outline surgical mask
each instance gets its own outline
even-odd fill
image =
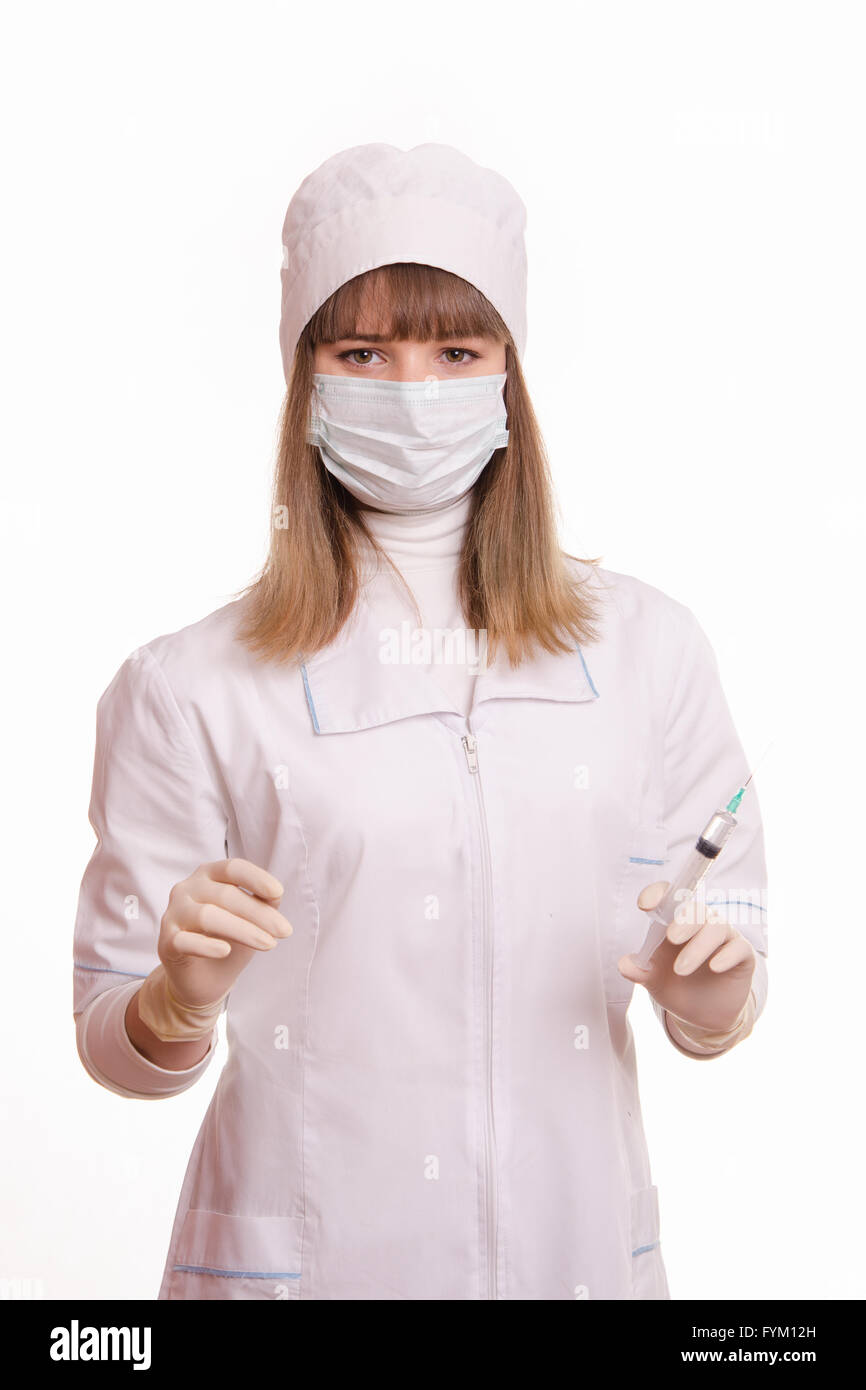
[[[496,375],[410,382],[314,374],[307,442],[317,445],[324,465],[361,503],[399,514],[440,509],[467,493],[495,451],[508,443],[504,389],[506,373]]]

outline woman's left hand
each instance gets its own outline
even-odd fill
[[[735,1025],[748,999],[756,960],[754,951],[749,941],[724,919],[720,911],[696,897],[681,906],[646,970],[641,970],[628,953],[619,960],[618,969],[625,979],[644,985],[655,1000],[676,1018],[713,1033],[723,1033]],[[647,913],[660,902],[669,885],[661,881],[643,887],[636,904]]]

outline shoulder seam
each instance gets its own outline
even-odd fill
[[[214,781],[191,729],[181,710],[175,695],[161,664],[152,651],[148,643],[138,650],[146,654],[153,668],[158,673],[158,679],[176,719],[183,731],[186,739],[211,789],[226,813],[221,791]]]

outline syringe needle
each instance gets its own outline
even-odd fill
[[[764,759],[767,753],[772,746],[773,739],[764,750],[761,756],[753,766],[747,778],[728,804],[726,809],[733,814],[738,810],[746,790],[753,777],[755,772]]]
[[[771,740],[767,745],[757,761],[753,766],[745,783],[743,784],[744,788],[748,785],[757,769],[763,761],[775,741]]]

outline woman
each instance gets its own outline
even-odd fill
[[[276,481],[271,554],[260,576],[238,599],[181,631],[154,639],[125,661],[100,701],[91,818],[99,840],[83,882],[76,927],[75,1008],[79,1054],[92,1077],[123,1096],[170,1096],[194,1084],[212,1061],[218,1014],[226,1010],[229,1055],[195,1145],[177,1208],[160,1299],[669,1299],[627,1015],[635,981],[647,987],[672,1044],[690,1057],[717,1057],[747,1035],[766,998],[763,835],[754,794],[710,883],[723,912],[700,903],[691,923],[672,927],[646,973],[632,960],[666,881],[651,868],[677,867],[720,797],[737,789],[746,769],[708,641],[688,608],[649,585],[560,552],[543,447],[519,364],[525,342],[524,206],[507,181],[448,147],[366,145],[337,154],[301,184],[285,217],[281,342],[287,387]]]

